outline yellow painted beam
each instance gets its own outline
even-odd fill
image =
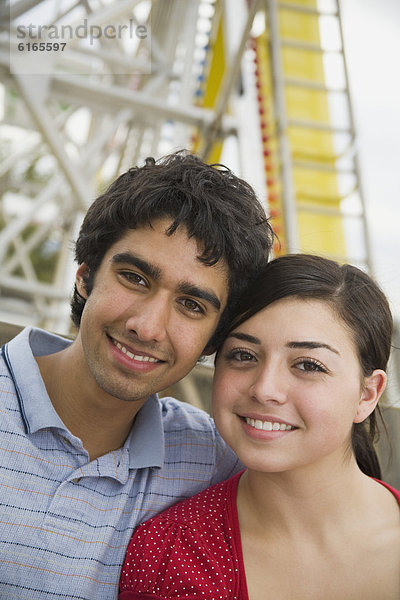
[[[309,169],[293,166],[293,182],[299,234],[300,251],[313,252],[326,255],[345,256],[346,252],[342,218],[340,214],[341,199],[338,188],[337,173],[325,170]],[[281,240],[281,247],[275,250],[276,255],[285,253],[284,224],[285,217],[281,201],[280,160],[276,128],[276,121],[270,47],[269,32],[268,28],[255,42],[254,48],[256,55],[256,73],[259,89],[259,104],[261,132],[263,141],[269,203],[273,223]],[[289,126],[286,133],[289,140],[292,161],[312,161],[327,167],[336,167],[332,132]],[[327,92],[293,85],[285,85],[285,108],[288,120],[309,121],[324,124],[331,122]],[[282,73],[285,79],[302,80],[324,85],[325,77],[322,53],[284,46],[281,51],[282,61]],[[280,39],[287,39],[320,46],[320,32],[318,16],[281,8],[279,12]],[[296,0],[297,5],[315,8],[317,4],[315,0]]]

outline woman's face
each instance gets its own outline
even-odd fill
[[[327,460],[336,459],[341,463],[350,446],[352,422],[363,421],[374,408],[385,383],[384,371],[375,371],[371,377],[363,378],[351,332],[324,301],[286,298],[270,305],[249,319],[230,334],[220,350],[216,364],[213,392],[213,415],[218,429],[225,440],[235,451],[244,465],[251,469],[269,472],[285,471]]]

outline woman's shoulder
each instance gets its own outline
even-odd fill
[[[194,527],[205,518],[209,518],[210,514],[217,514],[225,510],[226,506],[236,499],[236,494],[237,486],[241,473],[239,473],[229,479],[215,484],[191,497],[177,503],[173,505],[158,515],[154,516],[150,521],[167,524],[173,522]],[[144,527],[150,522],[148,521],[140,525]]]
[[[400,505],[400,491],[389,484],[381,480],[377,479],[375,479],[375,480],[389,490],[397,500]]]
[[[161,598],[170,598],[191,597],[195,589],[209,597],[233,597],[225,594],[234,590],[237,584],[238,559],[232,533],[231,507],[236,500],[237,483],[240,473],[230,479],[216,484],[188,499],[180,502],[138,526],[134,532],[128,547],[122,571],[120,586],[121,593],[152,594]]]

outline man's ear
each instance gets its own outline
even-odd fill
[[[88,295],[86,289],[85,280],[87,277],[89,271],[87,265],[83,262],[77,269],[75,282],[77,290],[82,297],[86,299],[87,299]]]
[[[369,376],[364,379],[362,391],[356,414],[354,419],[354,423],[359,423],[365,420],[374,410],[378,402],[386,387],[387,377],[386,372],[378,368]]]

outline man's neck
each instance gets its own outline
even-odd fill
[[[70,432],[81,440],[84,447],[92,460],[121,447],[124,443],[131,429],[135,417],[144,402],[127,402],[106,394],[84,376],[80,368],[83,362],[75,360],[73,344],[60,352],[36,358],[49,397],[56,411],[66,427]]]

